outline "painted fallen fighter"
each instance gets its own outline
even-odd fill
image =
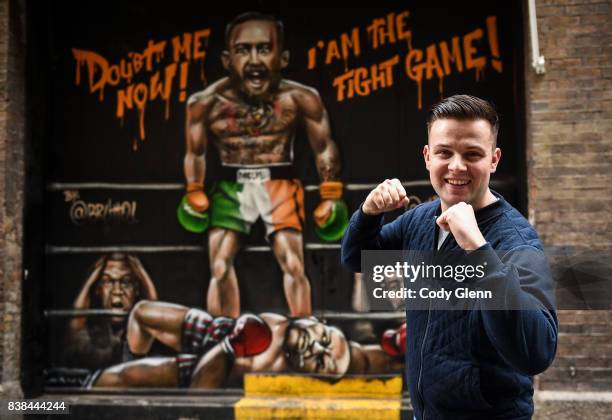
[[[121,253],[111,253],[100,257],[82,287],[73,304],[75,310],[92,309],[112,309],[130,311],[139,300],[157,300],[157,293],[154,283],[138,258],[133,255]],[[71,319],[68,325],[62,355],[62,366],[96,369],[125,361],[124,346],[126,331],[125,316],[98,318],[75,317]]]
[[[235,319],[223,317],[214,317],[202,310],[164,302],[142,301],[135,306],[128,321],[128,344],[131,352],[137,355],[146,355],[155,339],[179,352],[175,357],[146,357],[107,368],[90,379],[89,386],[118,388],[141,387],[187,387],[209,389],[235,385],[239,385],[244,373],[263,372],[297,372],[330,375],[340,377],[346,374],[368,374],[401,372],[403,368],[405,348],[406,325],[384,333],[380,345],[362,345],[347,340],[341,330],[323,323],[314,317],[304,318],[288,318],[279,314],[265,313],[258,315],[247,314]]]

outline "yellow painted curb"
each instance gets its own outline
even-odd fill
[[[235,404],[234,411],[236,420],[256,419],[365,419],[369,420],[386,419],[399,419],[401,407],[402,376],[381,376],[371,377],[361,376],[345,377],[341,379],[287,374],[247,374],[244,378],[245,397]]]
[[[245,396],[329,396],[347,398],[372,397],[378,398],[401,397],[403,381],[401,376],[377,376],[373,377],[359,376],[349,376],[338,379],[299,375],[247,374],[244,378],[244,386]]]

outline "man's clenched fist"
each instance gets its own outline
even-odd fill
[[[446,231],[450,231],[461,248],[467,251],[475,250],[483,246],[486,242],[477,224],[474,211],[472,206],[464,202],[460,202],[450,207],[439,216],[436,221],[440,228]]]
[[[370,192],[365,201],[362,207],[362,211],[367,215],[375,215],[394,210],[409,204],[409,199],[404,188],[399,180],[395,178],[391,180],[387,179]]]

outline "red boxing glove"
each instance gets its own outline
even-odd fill
[[[403,323],[399,329],[395,330],[389,330],[385,331],[381,339],[381,346],[384,352],[393,357],[404,355],[406,351],[406,323]]]
[[[223,341],[222,346],[226,353],[231,354],[235,357],[245,357],[257,355],[265,351],[269,346],[272,340],[272,333],[270,327],[262,319],[255,315],[247,314],[238,318],[233,330]]]

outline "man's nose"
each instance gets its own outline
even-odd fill
[[[449,163],[448,168],[450,171],[457,172],[461,172],[467,170],[467,168],[463,159],[461,155],[459,154],[454,154]]]
[[[325,352],[325,348],[317,341],[316,340],[313,344],[312,351],[313,354],[317,355]]]
[[[112,284],[111,293],[120,294],[122,293],[122,290],[119,282],[117,281],[113,281]]]
[[[319,342],[315,340],[312,347],[312,351],[313,355],[327,354],[331,352],[331,348],[323,345]]]
[[[257,47],[252,47],[254,48],[251,48],[249,56],[249,62],[253,64],[257,64],[261,61]]]

